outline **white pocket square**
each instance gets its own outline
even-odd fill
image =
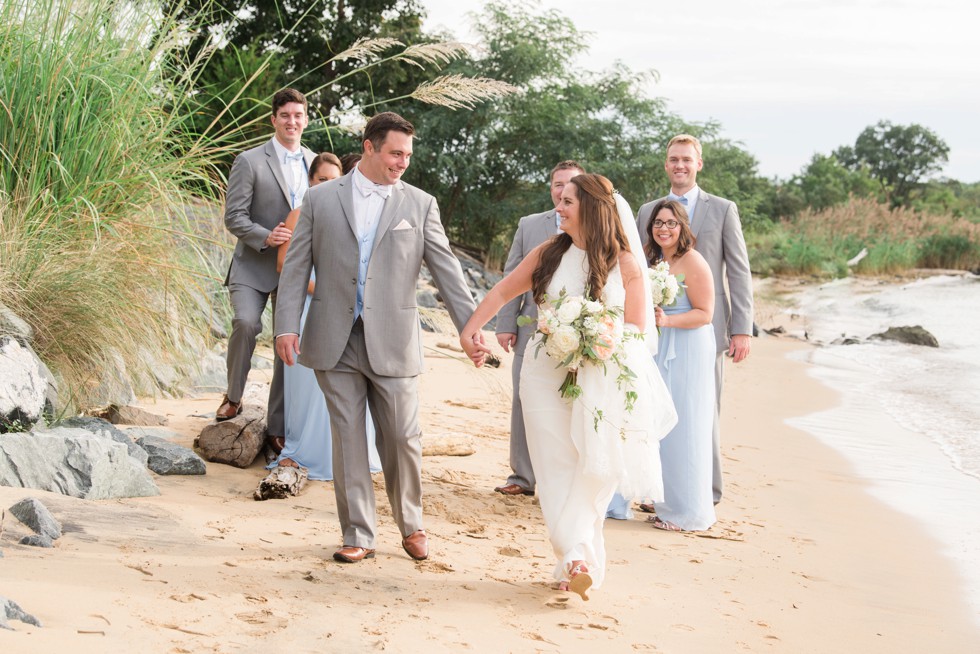
[[[404,230],[410,230],[414,228],[407,220],[403,219],[393,229],[393,231]]]

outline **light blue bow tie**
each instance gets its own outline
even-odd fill
[[[670,193],[667,197],[668,200],[674,200],[680,203],[685,206],[689,205],[688,204],[688,198],[684,196],[678,196]]]
[[[284,159],[286,163],[293,161],[303,161],[304,157],[303,153],[304,152],[300,151],[295,153],[287,153]]]

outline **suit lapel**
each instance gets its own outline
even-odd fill
[[[267,156],[267,163],[282,192],[287,205],[291,204],[289,190],[284,178],[282,171],[282,167],[280,163],[274,146],[271,139],[265,146],[265,152]]]
[[[352,173],[349,173],[340,179],[340,188],[338,192],[341,206],[356,241],[357,233],[357,228],[355,216],[353,208],[353,184]]]
[[[398,213],[398,209],[404,199],[403,184],[400,180],[392,188],[389,196],[385,202],[379,221],[378,228],[374,242],[375,242],[374,249],[376,249],[380,243],[390,230]]]
[[[539,236],[538,243],[542,243],[551,239],[557,233],[556,222],[556,213],[553,209],[545,214],[539,224]]]
[[[698,199],[694,216],[692,219],[692,225],[691,226],[693,235],[697,237],[704,224],[708,210],[709,196],[703,191],[699,190]]]

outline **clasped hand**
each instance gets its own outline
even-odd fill
[[[481,331],[477,331],[468,336],[466,335],[460,335],[460,344],[464,351],[474,364],[478,368],[483,366],[486,356],[492,352],[487,346]]]

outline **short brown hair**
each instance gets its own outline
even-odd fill
[[[578,170],[582,174],[586,174],[587,172],[585,168],[581,164],[574,160],[563,160],[556,165],[549,174],[549,184],[552,180],[555,173],[561,170],[566,170],[571,169]]]
[[[275,93],[272,100],[272,115],[275,116],[280,108],[289,103],[300,103],[306,111],[308,107],[307,100],[303,94],[295,89],[289,88],[285,88]]]
[[[679,134],[670,139],[667,146],[667,150],[669,151],[670,147],[676,144],[688,144],[693,145],[696,151],[698,158],[702,158],[702,147],[700,141],[694,136],[687,134]]]
[[[309,175],[310,180],[313,180],[320,166],[324,164],[334,165],[343,174],[343,167],[340,159],[334,154],[329,152],[325,152],[317,155],[312,161],[309,167]]]
[[[360,160],[362,155],[359,153],[348,153],[339,158],[342,165],[342,170],[343,174],[346,174],[352,170]]]
[[[415,132],[414,127],[410,122],[394,112],[383,112],[372,117],[365,126],[364,133],[362,141],[370,141],[376,150],[380,149],[389,131],[396,131],[401,132],[409,136],[413,136]]]
[[[649,265],[653,265],[664,259],[663,251],[653,235],[654,222],[661,211],[667,208],[679,223],[680,231],[675,259],[681,257],[694,247],[696,243],[696,239],[690,227],[688,214],[684,205],[677,200],[665,199],[658,202],[653,208],[649,222],[646,228],[646,234],[648,241],[645,247],[645,252]]]

